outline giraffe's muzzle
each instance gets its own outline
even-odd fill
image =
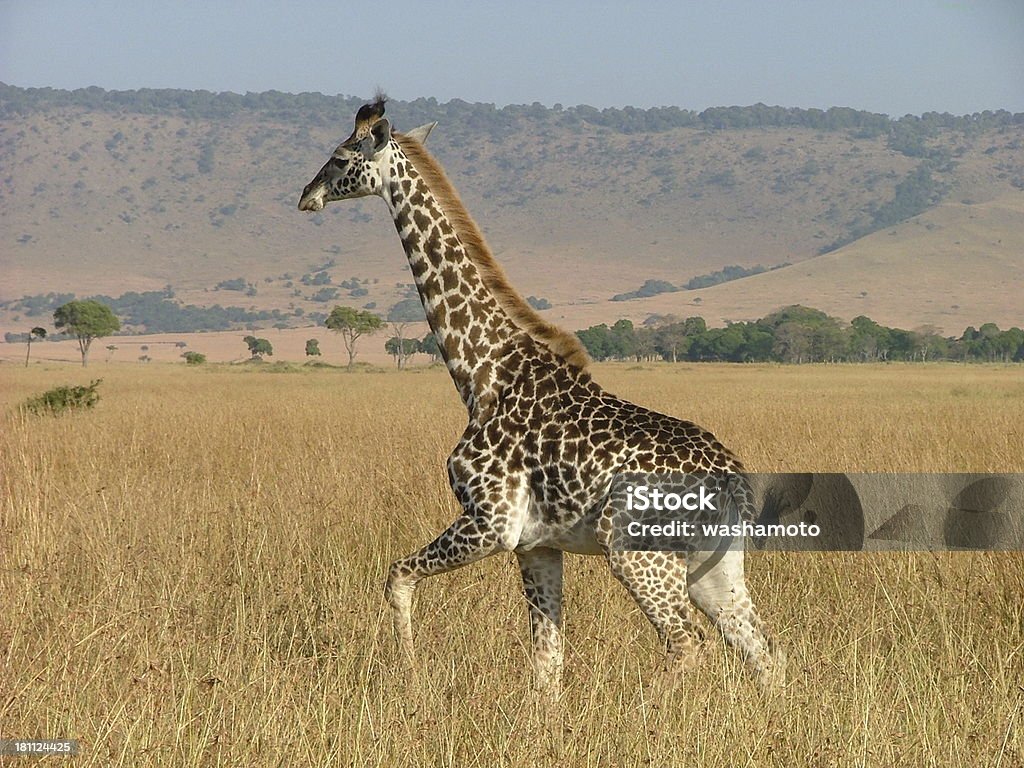
[[[300,201],[298,205],[299,210],[311,212],[315,212],[323,209],[324,205],[323,201],[318,198],[307,198],[303,197]]]
[[[324,198],[326,190],[322,183],[313,182],[305,188],[300,198],[298,205],[299,210],[312,212],[321,211],[324,207]]]

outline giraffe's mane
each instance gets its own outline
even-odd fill
[[[513,288],[500,264],[495,259],[480,230],[462,202],[457,192],[441,166],[419,141],[398,132],[392,135],[428,186],[455,230],[470,259],[477,268],[485,285],[516,325],[571,365],[583,370],[589,364],[589,357],[578,338],[541,317]]]

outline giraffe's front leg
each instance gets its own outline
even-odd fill
[[[450,527],[433,541],[416,552],[393,563],[390,568],[385,588],[385,597],[392,607],[395,632],[404,651],[411,662],[414,658],[412,623],[412,610],[413,596],[417,582],[426,577],[448,572],[481,559],[492,554],[502,546],[502,538],[494,526],[488,524],[478,517],[465,514],[455,520]]]
[[[536,549],[517,553],[529,613],[536,687],[542,696],[551,701],[557,700],[560,694],[563,663],[563,642],[561,628],[563,565],[562,551],[546,548]]]
[[[412,605],[416,582],[397,567],[401,561],[397,561],[391,566],[385,588],[385,598],[391,607],[394,631],[407,662],[414,663],[415,657],[412,630]]]

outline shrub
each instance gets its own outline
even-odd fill
[[[181,355],[185,360],[188,365],[200,365],[206,362],[207,359],[205,355],[194,351],[187,351]]]
[[[61,386],[47,391],[40,395],[30,398],[23,404],[22,408],[30,413],[55,415],[68,410],[78,410],[92,408],[98,401],[100,397],[97,388],[103,379],[93,380],[88,386]]]

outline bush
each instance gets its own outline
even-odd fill
[[[334,287],[324,287],[313,293],[309,298],[313,301],[325,303],[334,300],[339,295],[339,290]]]
[[[206,362],[207,359],[205,355],[194,351],[187,351],[181,355],[185,360],[188,365],[200,365]]]
[[[662,293],[675,292],[681,290],[671,283],[663,280],[649,279],[638,289],[627,293],[617,294],[610,299],[613,301],[623,301],[654,296]]]
[[[248,289],[249,285],[243,277],[233,278],[235,279],[222,280],[215,285],[215,290],[224,290],[244,292]]]
[[[91,408],[97,403],[100,397],[97,388],[103,379],[93,380],[88,386],[62,386],[47,391],[42,394],[28,399],[22,406],[24,410],[31,413],[56,415],[67,410],[77,410]]]

